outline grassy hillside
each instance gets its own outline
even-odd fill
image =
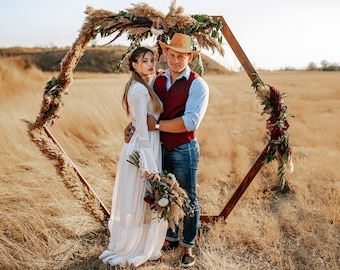
[[[75,71],[97,73],[111,73],[116,72],[116,66],[121,57],[126,51],[128,47],[122,46],[108,46],[104,47],[88,47],[77,66]],[[26,67],[34,65],[35,66],[43,71],[50,72],[54,72],[59,71],[61,61],[68,51],[68,49],[57,49],[35,48],[10,48],[8,49],[0,49],[0,56],[8,57],[8,56],[20,58],[24,62]],[[203,62],[205,73],[205,75],[214,74],[226,74],[230,72],[211,58],[203,54],[202,55]],[[162,57],[160,62],[157,64],[158,68],[166,69],[165,57]],[[128,70],[125,64],[120,72],[125,72]]]

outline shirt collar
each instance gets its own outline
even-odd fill
[[[183,71],[177,78],[176,80],[178,80],[184,77],[187,81],[189,79],[190,75],[190,68],[188,65]],[[170,73],[170,69],[169,69],[162,75],[166,77],[169,82],[171,80]]]

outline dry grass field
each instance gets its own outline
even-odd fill
[[[288,118],[295,169],[293,174],[287,174],[288,191],[284,193],[279,192],[275,163],[263,166],[226,221],[205,225],[194,249],[197,261],[194,269],[236,269],[240,270],[251,269],[340,269],[340,177],[337,172],[340,160],[340,127],[337,121],[340,117],[340,74],[332,72],[295,72],[265,72],[259,74],[264,81],[287,93],[286,104],[293,117]],[[42,72],[34,68],[25,69],[16,61],[0,57],[0,182],[0,269],[78,269],[120,269],[101,264],[97,257],[106,246],[109,236],[105,227],[66,186],[57,161],[43,152],[31,138],[29,127],[35,120],[40,108],[45,83],[55,74]],[[209,108],[197,134],[201,147],[201,159],[198,178],[198,193],[203,214],[218,214],[231,196],[265,145],[265,116],[261,116],[261,107],[255,100],[255,95],[249,79],[245,73],[205,76],[211,91]],[[109,209],[118,156],[123,143],[123,129],[129,121],[121,105],[122,90],[129,74],[108,74],[76,73],[67,95],[63,96],[64,107],[60,119],[49,129],[102,201]],[[163,261],[143,264],[139,269],[179,269],[179,250],[163,256]]]

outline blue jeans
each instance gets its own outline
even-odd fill
[[[196,139],[195,139],[188,143],[181,145],[170,151],[163,147],[163,170],[175,174],[176,178],[183,189],[185,189],[190,199],[190,204],[194,211],[194,215],[192,216],[186,215],[183,219],[183,238],[181,244],[185,247],[191,247],[194,245],[200,224],[200,211],[196,191],[196,186],[197,172],[200,153],[199,150],[199,146]],[[169,241],[180,241],[179,230],[179,225],[177,224],[174,232],[170,229],[168,229],[166,239]]]

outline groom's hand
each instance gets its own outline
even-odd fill
[[[129,143],[133,134],[135,130],[135,129],[132,125],[132,123],[128,123],[130,124],[125,128],[124,133],[124,139],[125,143]]]

